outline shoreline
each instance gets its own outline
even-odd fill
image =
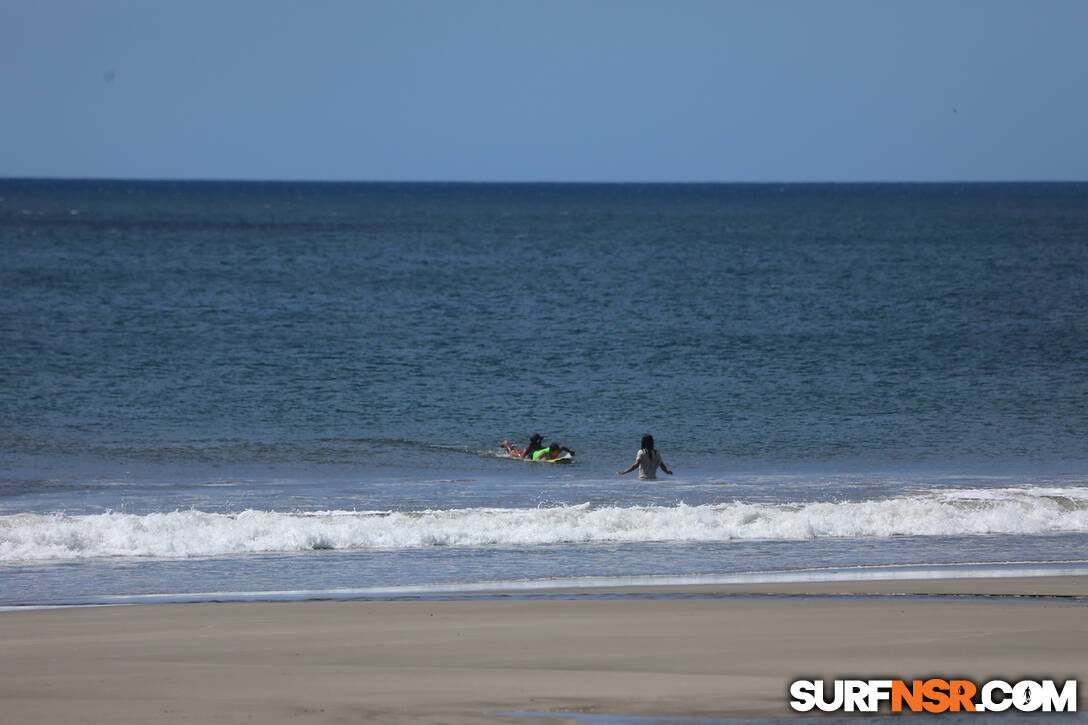
[[[126,605],[249,602],[364,601],[414,599],[431,601],[510,598],[589,598],[614,596],[676,598],[691,596],[796,596],[800,595],[901,596],[975,595],[987,597],[1038,597],[1031,582],[1043,579],[1065,580],[1088,577],[1088,561],[1078,560],[1059,562],[1024,562],[906,565],[754,572],[714,575],[658,575],[606,576],[559,579],[397,585],[327,589],[207,591],[92,595],[44,600],[36,600],[0,605],[0,612],[63,608]],[[1021,583],[1013,588],[1004,583],[997,592],[991,585],[967,583],[996,580]],[[1065,591],[1047,596],[1076,596]]]
[[[792,717],[786,689],[793,679],[960,677],[975,681],[1055,678],[1088,681],[1088,576],[940,579],[648,587],[644,598],[607,598],[617,590],[601,589],[595,599],[560,589],[555,598],[194,603],[48,609],[0,613],[0,704],[13,722],[169,723],[182,722],[363,722],[534,723],[528,716],[497,713],[584,713],[660,717]],[[550,722],[575,722],[559,715]]]

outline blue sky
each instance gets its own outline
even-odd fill
[[[445,0],[335,1],[0,0],[0,176],[239,179],[525,181],[865,181],[1088,180],[1088,3],[1082,0],[800,1],[505,1]]]

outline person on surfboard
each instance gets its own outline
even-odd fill
[[[535,452],[543,449],[543,438],[538,432],[531,435],[529,443],[523,448],[518,448],[512,445],[506,440],[502,441],[501,445],[506,452],[513,457],[522,458],[531,458]]]
[[[659,466],[668,475],[673,475],[672,471],[666,466],[660,454],[654,447],[654,440],[652,435],[647,434],[641,438],[641,448],[637,454],[635,463],[625,470],[616,471],[618,475],[624,475],[639,467],[639,480],[656,480],[656,471]]]
[[[538,434],[533,434],[525,448],[520,449],[512,445],[505,439],[501,444],[504,450],[511,456],[535,461],[542,460],[551,460],[561,457],[564,452],[575,455],[573,450],[554,442],[547,447],[543,446],[543,438]]]
[[[573,457],[576,452],[553,441],[548,447],[535,451],[532,455],[532,460],[553,460],[562,457],[564,452],[568,453]]]

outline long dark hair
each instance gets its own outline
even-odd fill
[[[654,450],[654,439],[652,435],[647,434],[642,436],[641,443],[641,448],[647,451],[647,455],[652,457]]]

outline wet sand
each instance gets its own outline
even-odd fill
[[[792,716],[787,689],[793,679],[960,677],[973,680],[1069,679],[1088,681],[1088,576],[1009,579],[951,579],[575,590],[571,597],[451,600],[172,604],[0,612],[0,713],[11,723],[421,723],[562,723],[563,719],[546,720],[495,714],[508,711],[585,712],[651,716],[752,717]]]

